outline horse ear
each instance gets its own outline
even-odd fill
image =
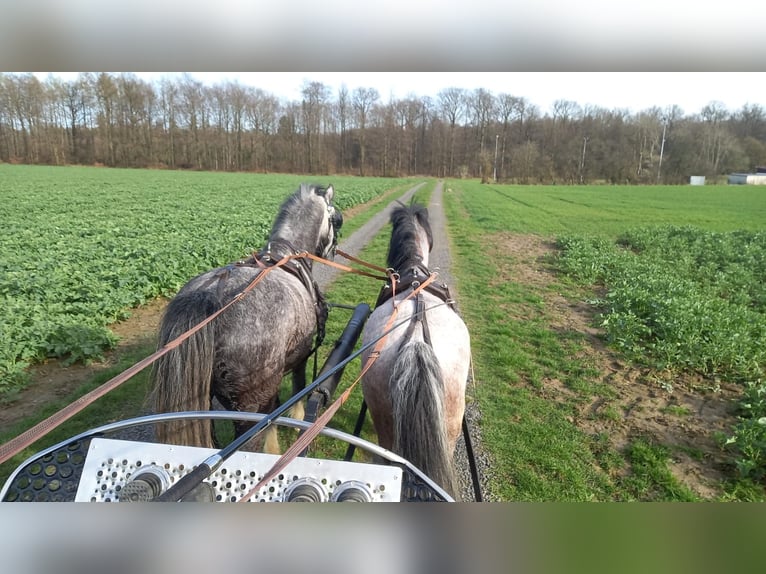
[[[304,183],[300,184],[300,194],[301,198],[305,199],[309,199],[314,194],[315,190],[314,186]]]
[[[325,196],[326,202],[327,200],[328,205],[332,204],[334,193],[334,189],[331,183],[326,189]]]

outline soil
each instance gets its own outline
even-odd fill
[[[571,421],[589,435],[607,435],[613,449],[621,450],[638,436],[671,447],[673,461],[670,469],[680,481],[705,499],[720,496],[719,485],[732,461],[713,438],[716,431],[728,432],[736,421],[734,406],[739,393],[738,387],[724,383],[716,384],[694,377],[663,378],[663,374],[629,365],[605,346],[602,332],[596,326],[596,310],[584,301],[570,301],[555,291],[556,277],[545,260],[556,249],[548,239],[529,235],[501,234],[491,239],[499,252],[511,256],[513,263],[498,269],[498,280],[519,282],[534,287],[546,301],[545,309],[552,328],[582,334],[585,341],[583,357],[601,373],[601,382],[613,389],[613,398],[595,397],[579,404],[577,416]],[[64,366],[61,361],[49,361],[30,370],[31,384],[14,396],[8,398],[0,411],[0,432],[6,431],[28,415],[31,409],[66,397],[89,377],[114,365],[124,354],[153,341],[167,300],[157,300],[133,311],[131,318],[112,327],[120,339],[116,348],[105,355],[104,360],[87,365]],[[548,379],[538,391],[551,400],[562,401],[576,394],[561,381]]]
[[[612,398],[598,396],[579,403],[577,416],[571,421],[590,436],[607,435],[612,449],[623,451],[636,437],[670,447],[672,462],[669,469],[678,480],[700,496],[709,499],[720,495],[720,481],[730,474],[733,461],[732,456],[722,450],[715,437],[716,432],[729,433],[736,422],[736,405],[742,389],[736,385],[702,379],[697,376],[661,373],[629,364],[606,347],[602,330],[596,327],[598,310],[584,301],[571,301],[555,291],[556,276],[546,262],[555,250],[553,243],[541,237],[526,235],[500,234],[491,240],[499,252],[511,256],[514,262],[511,266],[499,270],[498,280],[517,282],[534,287],[545,300],[545,312],[553,329],[581,334],[585,341],[583,358],[600,373],[600,381],[610,389]],[[550,400],[561,401],[573,397],[575,393],[560,380],[545,380],[540,392]]]
[[[121,357],[140,348],[153,343],[162,313],[168,302],[164,299],[157,299],[132,311],[129,319],[109,327],[120,338],[114,350],[105,353],[103,360],[93,362],[87,365],[77,364],[66,366],[62,360],[50,360],[29,369],[30,384],[20,391],[3,399],[3,405],[0,411],[0,432],[5,432],[29,415],[31,411],[43,405],[62,400],[69,396],[89,378],[112,367],[120,361]]]

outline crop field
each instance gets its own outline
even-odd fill
[[[280,202],[307,178],[301,176],[123,170],[75,167],[54,168],[0,165],[0,298],[4,310],[0,318],[0,395],[24,385],[25,366],[53,356],[72,362],[95,359],[116,343],[108,325],[128,316],[131,308],[159,296],[173,293],[194,274],[241,258],[263,245]],[[369,200],[407,180],[342,177],[316,183],[333,183],[340,191],[336,204],[343,210]]]
[[[447,206],[463,309],[472,331],[477,377],[476,395],[483,412],[482,432],[495,456],[499,498],[506,500],[646,500],[763,499],[766,468],[766,352],[766,192],[753,187],[534,187],[481,185],[474,182],[450,181]]]

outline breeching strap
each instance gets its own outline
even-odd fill
[[[241,498],[239,502],[249,501],[257,492],[271,480],[293,460],[304,451],[327,424],[338,410],[346,401],[357,384],[377,359],[387,340],[387,335],[378,340],[359,375],[351,384],[325,411],[290,447],[275,463],[257,484]],[[436,279],[437,274],[433,273],[406,296],[398,305],[394,304],[393,311],[383,331],[388,332],[393,326],[400,307],[403,302],[417,296],[422,290]]]

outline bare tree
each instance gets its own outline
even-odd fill
[[[161,117],[163,130],[168,146],[164,155],[164,162],[171,167],[176,168],[176,139],[177,123],[178,89],[177,84],[166,78],[161,81],[161,93],[160,97]],[[212,169],[219,169],[217,165]]]
[[[271,161],[271,155],[267,143],[269,138],[277,132],[279,104],[277,98],[259,89],[254,89],[250,91],[248,99],[247,116],[252,129],[250,142],[251,150],[251,168],[255,170],[267,169]]]
[[[731,150],[732,145],[727,126],[725,124],[728,112],[721,102],[714,101],[703,107],[700,114],[704,124],[704,137],[701,152],[709,174],[716,175],[720,173],[721,164],[726,156]]]
[[[496,114],[497,104],[494,96],[487,90],[480,88],[475,90],[468,98],[468,104],[471,111],[473,123],[475,127],[477,170],[477,174],[482,180],[482,182],[487,182],[490,175],[492,163],[492,156],[486,145],[488,137],[488,131],[490,122]],[[496,138],[492,137],[492,144],[496,143]]]
[[[360,151],[359,160],[359,175],[365,176],[366,148],[366,133],[365,133],[367,121],[372,108],[379,98],[379,94],[377,90],[373,88],[365,88],[359,87],[354,90],[353,95],[353,106],[356,118],[356,124],[359,130]]]
[[[350,119],[350,98],[348,90],[344,83],[339,89],[336,103],[337,115],[339,126],[339,141],[338,158],[340,171],[344,172],[347,170],[348,154],[348,142],[347,142]]]
[[[443,117],[449,125],[449,156],[447,165],[446,174],[453,177],[455,176],[455,168],[454,164],[455,156],[455,130],[456,126],[463,116],[466,109],[466,97],[465,90],[455,87],[451,87],[440,91],[437,96],[438,108]]]
[[[330,89],[322,83],[314,81],[315,82],[305,82],[302,89],[302,113],[308,165],[308,171],[313,174],[317,169],[317,165],[322,163],[321,150],[321,124],[326,104],[330,96]]]
[[[498,118],[501,125],[501,135],[500,167],[498,176],[501,181],[505,176],[505,167],[506,149],[509,144],[510,126],[515,116],[519,115],[523,118],[523,114],[518,113],[519,108],[523,99],[506,93],[502,93],[497,96],[497,108]]]
[[[203,83],[184,73],[180,80],[178,88],[180,117],[179,122],[187,128],[190,137],[186,147],[188,151],[185,155],[188,162],[198,169],[203,169],[203,147],[201,142],[202,118],[204,108]]]

